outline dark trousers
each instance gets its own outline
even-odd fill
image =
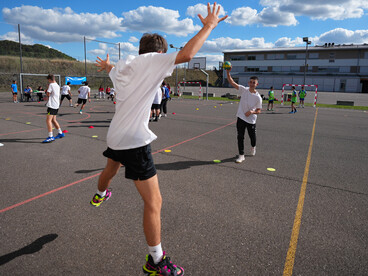
[[[160,107],[161,112],[159,113],[162,113],[162,110],[164,114],[167,114],[167,106],[168,98],[165,98],[167,99],[163,99],[161,102],[161,106]]]
[[[244,141],[245,129],[247,129],[251,142],[251,146],[254,147],[256,146],[256,124],[250,124],[246,122],[238,117],[237,122],[237,133],[238,147],[239,153],[240,155],[244,155]]]

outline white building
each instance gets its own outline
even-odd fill
[[[318,85],[318,91],[341,92],[349,92],[368,93],[368,44],[358,45],[336,45],[328,43],[322,46],[309,46],[306,52],[306,47],[284,48],[257,49],[233,50],[224,52],[224,61],[230,61],[232,65],[231,75],[236,82],[242,85],[247,85],[250,76],[256,75],[259,79],[259,84],[258,88],[267,89],[272,86],[276,89],[281,89],[283,84],[303,84]],[[224,86],[228,86],[226,72],[224,69]],[[305,73],[305,64],[307,65]]]

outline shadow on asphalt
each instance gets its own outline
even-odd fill
[[[16,138],[18,139],[0,139],[0,143],[42,143],[42,141],[46,138],[42,137],[44,138],[36,138],[22,139]],[[36,140],[37,141],[32,141],[32,140]]]
[[[233,157],[231,158],[226,158],[228,159],[219,160],[222,162],[216,163],[213,161],[199,161],[195,160],[187,161],[181,161],[169,163],[159,164],[155,164],[156,169],[159,170],[181,170],[188,169],[195,166],[211,165],[215,165],[223,163],[234,162],[235,158]]]
[[[56,234],[49,234],[41,237],[36,240],[30,244],[18,250],[2,256],[0,256],[0,266],[5,264],[20,256],[28,254],[33,254],[41,250],[45,244],[51,242],[57,238],[59,236]]]
[[[80,170],[74,172],[80,174],[86,173],[90,173],[93,172],[100,171],[104,170],[104,168],[100,168],[98,169],[83,170]]]

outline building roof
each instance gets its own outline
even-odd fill
[[[282,47],[278,48],[254,48],[240,49],[223,51],[224,54],[237,53],[247,53],[252,52],[250,53],[260,52],[258,53],[267,52],[282,52],[289,51],[287,52],[296,51],[305,51],[307,47]],[[311,51],[332,50],[330,49],[337,50],[347,50],[364,49],[368,50],[368,44],[364,43],[366,44],[337,44],[329,46],[328,44],[322,45],[309,46],[307,51]]]

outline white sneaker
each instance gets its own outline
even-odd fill
[[[245,160],[245,156],[243,155],[238,155],[238,157],[235,162],[238,163],[240,163],[244,161]]]
[[[164,114],[164,117],[167,117],[167,114]]]
[[[82,114],[82,111],[80,109],[79,114]]]
[[[251,154],[253,157],[256,153],[256,147],[252,147],[251,150]]]

